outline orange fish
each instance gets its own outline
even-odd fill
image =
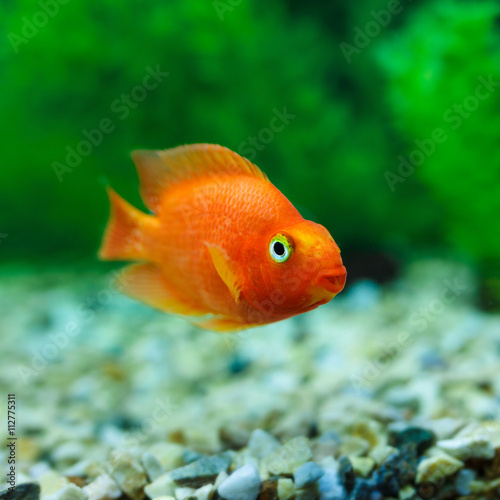
[[[303,218],[287,198],[271,183],[263,172],[248,160],[222,146],[206,144],[195,144],[162,151],[133,151],[132,156],[139,175],[141,196],[152,214],[145,214],[132,206],[109,188],[111,213],[99,254],[101,259],[140,261],[125,268],[120,280],[124,293],[157,309],[190,317],[190,321],[203,328],[229,332],[274,322],[309,311],[328,302],[343,289],[346,279],[339,248],[325,227]]]

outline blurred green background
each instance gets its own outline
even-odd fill
[[[128,200],[140,207],[137,179],[129,154],[134,148],[166,148],[186,143],[206,142],[222,144],[251,158],[306,216],[326,225],[341,247],[352,276],[371,270],[390,275],[386,260],[402,262],[417,255],[444,254],[477,267],[491,291],[497,287],[500,262],[500,5],[495,1],[340,0],[336,1],[260,0],[135,0],[125,3],[114,0],[9,0],[1,3],[0,22],[4,36],[0,56],[2,163],[0,178],[0,252],[2,260],[60,264],[85,261],[96,264],[96,252],[108,212],[104,186],[109,183]],[[365,257],[384,254],[387,260]],[[144,77],[156,72],[156,81]]]

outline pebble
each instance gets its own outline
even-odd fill
[[[90,483],[83,488],[89,496],[89,500],[111,500],[120,498],[122,496],[122,492],[114,480],[107,474],[104,474],[99,476]]]
[[[414,482],[416,476],[417,466],[417,459],[414,447],[408,449],[404,449],[389,456],[379,469],[373,473],[372,478],[375,483],[377,491],[379,491],[383,494],[390,497],[396,497],[400,488]]]
[[[212,496],[214,490],[214,486],[212,484],[208,484],[198,489],[194,492],[194,497],[198,500],[209,500]]]
[[[185,450],[182,454],[182,459],[184,463],[185,464],[189,464],[198,460],[207,455],[205,455],[196,451],[192,450]]]
[[[362,477],[368,477],[372,471],[375,465],[375,461],[369,457],[359,457],[353,456],[355,457],[350,457],[351,464],[355,474]]]
[[[272,435],[261,429],[255,429],[250,436],[248,443],[248,448],[251,454],[256,458],[261,459],[265,457],[281,447],[280,442],[274,437]]]
[[[84,477],[88,475],[89,468],[93,463],[89,460],[81,460],[72,465],[64,470],[64,475],[67,477]]]
[[[290,440],[265,458],[267,469],[270,474],[279,475],[293,475],[296,469],[308,461],[312,459],[312,454],[308,439],[302,436],[300,436]]]
[[[471,484],[471,492],[480,494],[483,493],[493,493],[492,498],[497,499],[498,497],[498,493],[500,489],[500,478],[489,481],[473,481]]]
[[[250,434],[249,430],[239,422],[233,422],[228,424],[219,430],[219,436],[221,441],[225,447],[230,449],[237,450],[241,449],[247,444],[249,440]]]
[[[456,490],[459,495],[464,496],[470,495],[472,491],[471,486],[472,482],[476,479],[476,471],[469,469],[464,469],[459,472],[455,481]]]
[[[279,500],[290,500],[294,498],[296,492],[294,484],[292,480],[288,478],[280,478],[278,481],[277,491]]]
[[[63,443],[56,448],[52,454],[52,459],[57,462],[60,462],[64,464],[73,464],[77,462],[80,458],[86,456],[86,449],[84,445],[80,442],[76,441],[68,441]]]
[[[390,405],[400,408],[410,409],[411,411],[416,412],[419,410],[420,404],[420,399],[419,395],[414,394],[410,392],[404,387],[394,387],[387,391],[383,399]]]
[[[430,430],[416,427],[409,427],[406,429],[395,433],[392,437],[392,444],[400,450],[404,447],[410,445],[415,446],[418,456],[422,455],[426,450],[432,446],[435,441],[435,436]]]
[[[444,417],[439,419],[433,420],[426,419],[425,421],[420,421],[422,427],[431,430],[435,435],[437,439],[441,440],[450,438],[456,434],[460,429],[464,427],[464,421],[448,417]]]
[[[89,496],[87,492],[74,484],[69,483],[55,493],[46,498],[46,500],[89,500]]]
[[[194,487],[199,487],[213,482],[221,471],[227,471],[232,461],[232,454],[225,452],[221,454],[208,457],[204,457],[192,463],[180,468],[170,471],[169,475],[179,485]]]
[[[175,496],[176,500],[183,500],[192,497],[195,491],[195,489],[187,487],[181,487],[175,489]]]
[[[382,465],[383,462],[392,454],[396,452],[399,453],[397,449],[391,446],[385,445],[378,445],[377,447],[373,448],[370,452],[369,456],[373,459],[378,466]]]
[[[412,486],[408,485],[404,487],[399,491],[399,497],[398,495],[399,500],[413,500],[417,498],[415,488]]]
[[[306,488],[297,490],[295,498],[295,500],[317,500],[318,498],[319,493],[317,484],[314,484]]]
[[[278,485],[278,479],[273,477],[272,479],[268,479],[262,482],[260,495],[259,496],[259,500],[278,500],[278,493],[277,489]]]
[[[451,439],[438,441],[436,445],[438,447],[450,455],[460,460],[467,460],[472,458],[491,459],[495,456],[495,449],[487,437],[480,434],[473,436],[458,437]]]
[[[366,454],[370,449],[370,443],[366,440],[360,437],[348,435],[343,438],[341,443],[339,446],[339,454],[347,456],[361,456]]]
[[[296,488],[306,488],[316,482],[324,473],[323,469],[320,466],[313,462],[306,462],[295,471],[293,475],[294,481]]]
[[[39,484],[35,483],[24,483],[16,486],[14,493],[7,490],[0,492],[0,500],[39,500],[40,496],[40,488]]]
[[[19,437],[17,450],[18,456],[19,461],[27,461],[32,462],[36,460],[40,456],[41,450],[40,444],[35,439],[28,437]]]
[[[153,454],[149,452],[145,452],[141,457],[141,463],[143,467],[146,472],[150,482],[153,482],[165,473],[165,471],[158,460]]]
[[[214,484],[214,488],[215,490],[229,477],[228,473],[224,470],[220,472],[217,477]]]
[[[360,478],[356,478],[354,488],[349,496],[349,500],[370,500],[374,499],[373,493],[375,488],[374,489],[374,485],[371,481],[364,479]]]
[[[350,459],[345,456],[340,456],[338,462],[338,470],[340,478],[348,494],[351,492],[354,487],[355,479],[354,470]]]
[[[184,455],[186,451],[185,447],[176,443],[164,442],[153,444],[148,450],[158,461],[164,470],[168,472],[169,471],[182,466],[187,463],[184,459]],[[199,455],[197,458],[201,458]]]
[[[434,483],[443,481],[446,477],[454,474],[462,468],[464,464],[460,461],[449,455],[443,453],[436,456],[424,459],[418,464],[416,482],[418,484],[425,482],[430,482]]]
[[[255,500],[259,493],[261,481],[257,468],[253,465],[248,464],[236,470],[219,486],[217,491],[221,497],[227,500]]]
[[[328,457],[321,462],[324,473],[322,477],[318,481],[318,487],[320,495],[320,500],[345,500],[347,497],[347,493],[342,483],[341,477],[338,469],[338,465],[332,457]]]
[[[51,470],[48,470],[37,479],[40,484],[42,497],[48,496],[54,494],[68,484],[70,483],[66,478]]]
[[[368,420],[357,420],[354,424],[349,425],[348,430],[351,434],[355,436],[363,439],[368,442],[371,448],[377,446],[380,442],[382,433],[380,423],[374,420]]]
[[[144,497],[144,488],[148,483],[147,477],[145,472],[139,463],[135,460],[131,454],[120,451],[114,451],[111,455],[111,467],[110,474],[124,493],[128,495],[133,500],[142,500]]]
[[[175,483],[168,473],[166,473],[158,478],[153,482],[145,487],[144,491],[149,498],[154,498],[162,496],[171,495],[175,494],[175,489],[176,485]]]
[[[339,436],[335,433],[331,431],[327,431],[320,437],[313,442],[312,447],[314,459],[317,463],[318,462],[329,456],[337,456],[339,447],[341,440]]]
[[[245,465],[249,464],[253,465],[257,467],[259,466],[259,460],[252,455],[248,449],[244,449],[236,454],[232,462],[231,467],[232,469],[236,469]]]

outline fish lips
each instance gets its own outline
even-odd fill
[[[340,266],[333,269],[329,269],[321,271],[318,276],[316,282],[320,286],[329,292],[335,294],[335,295],[342,291],[345,285],[347,272],[345,266]]]

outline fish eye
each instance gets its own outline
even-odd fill
[[[271,258],[276,262],[280,263],[284,262],[289,259],[292,252],[292,247],[289,240],[285,235],[281,234],[277,234],[272,238],[269,246],[269,250]]]

